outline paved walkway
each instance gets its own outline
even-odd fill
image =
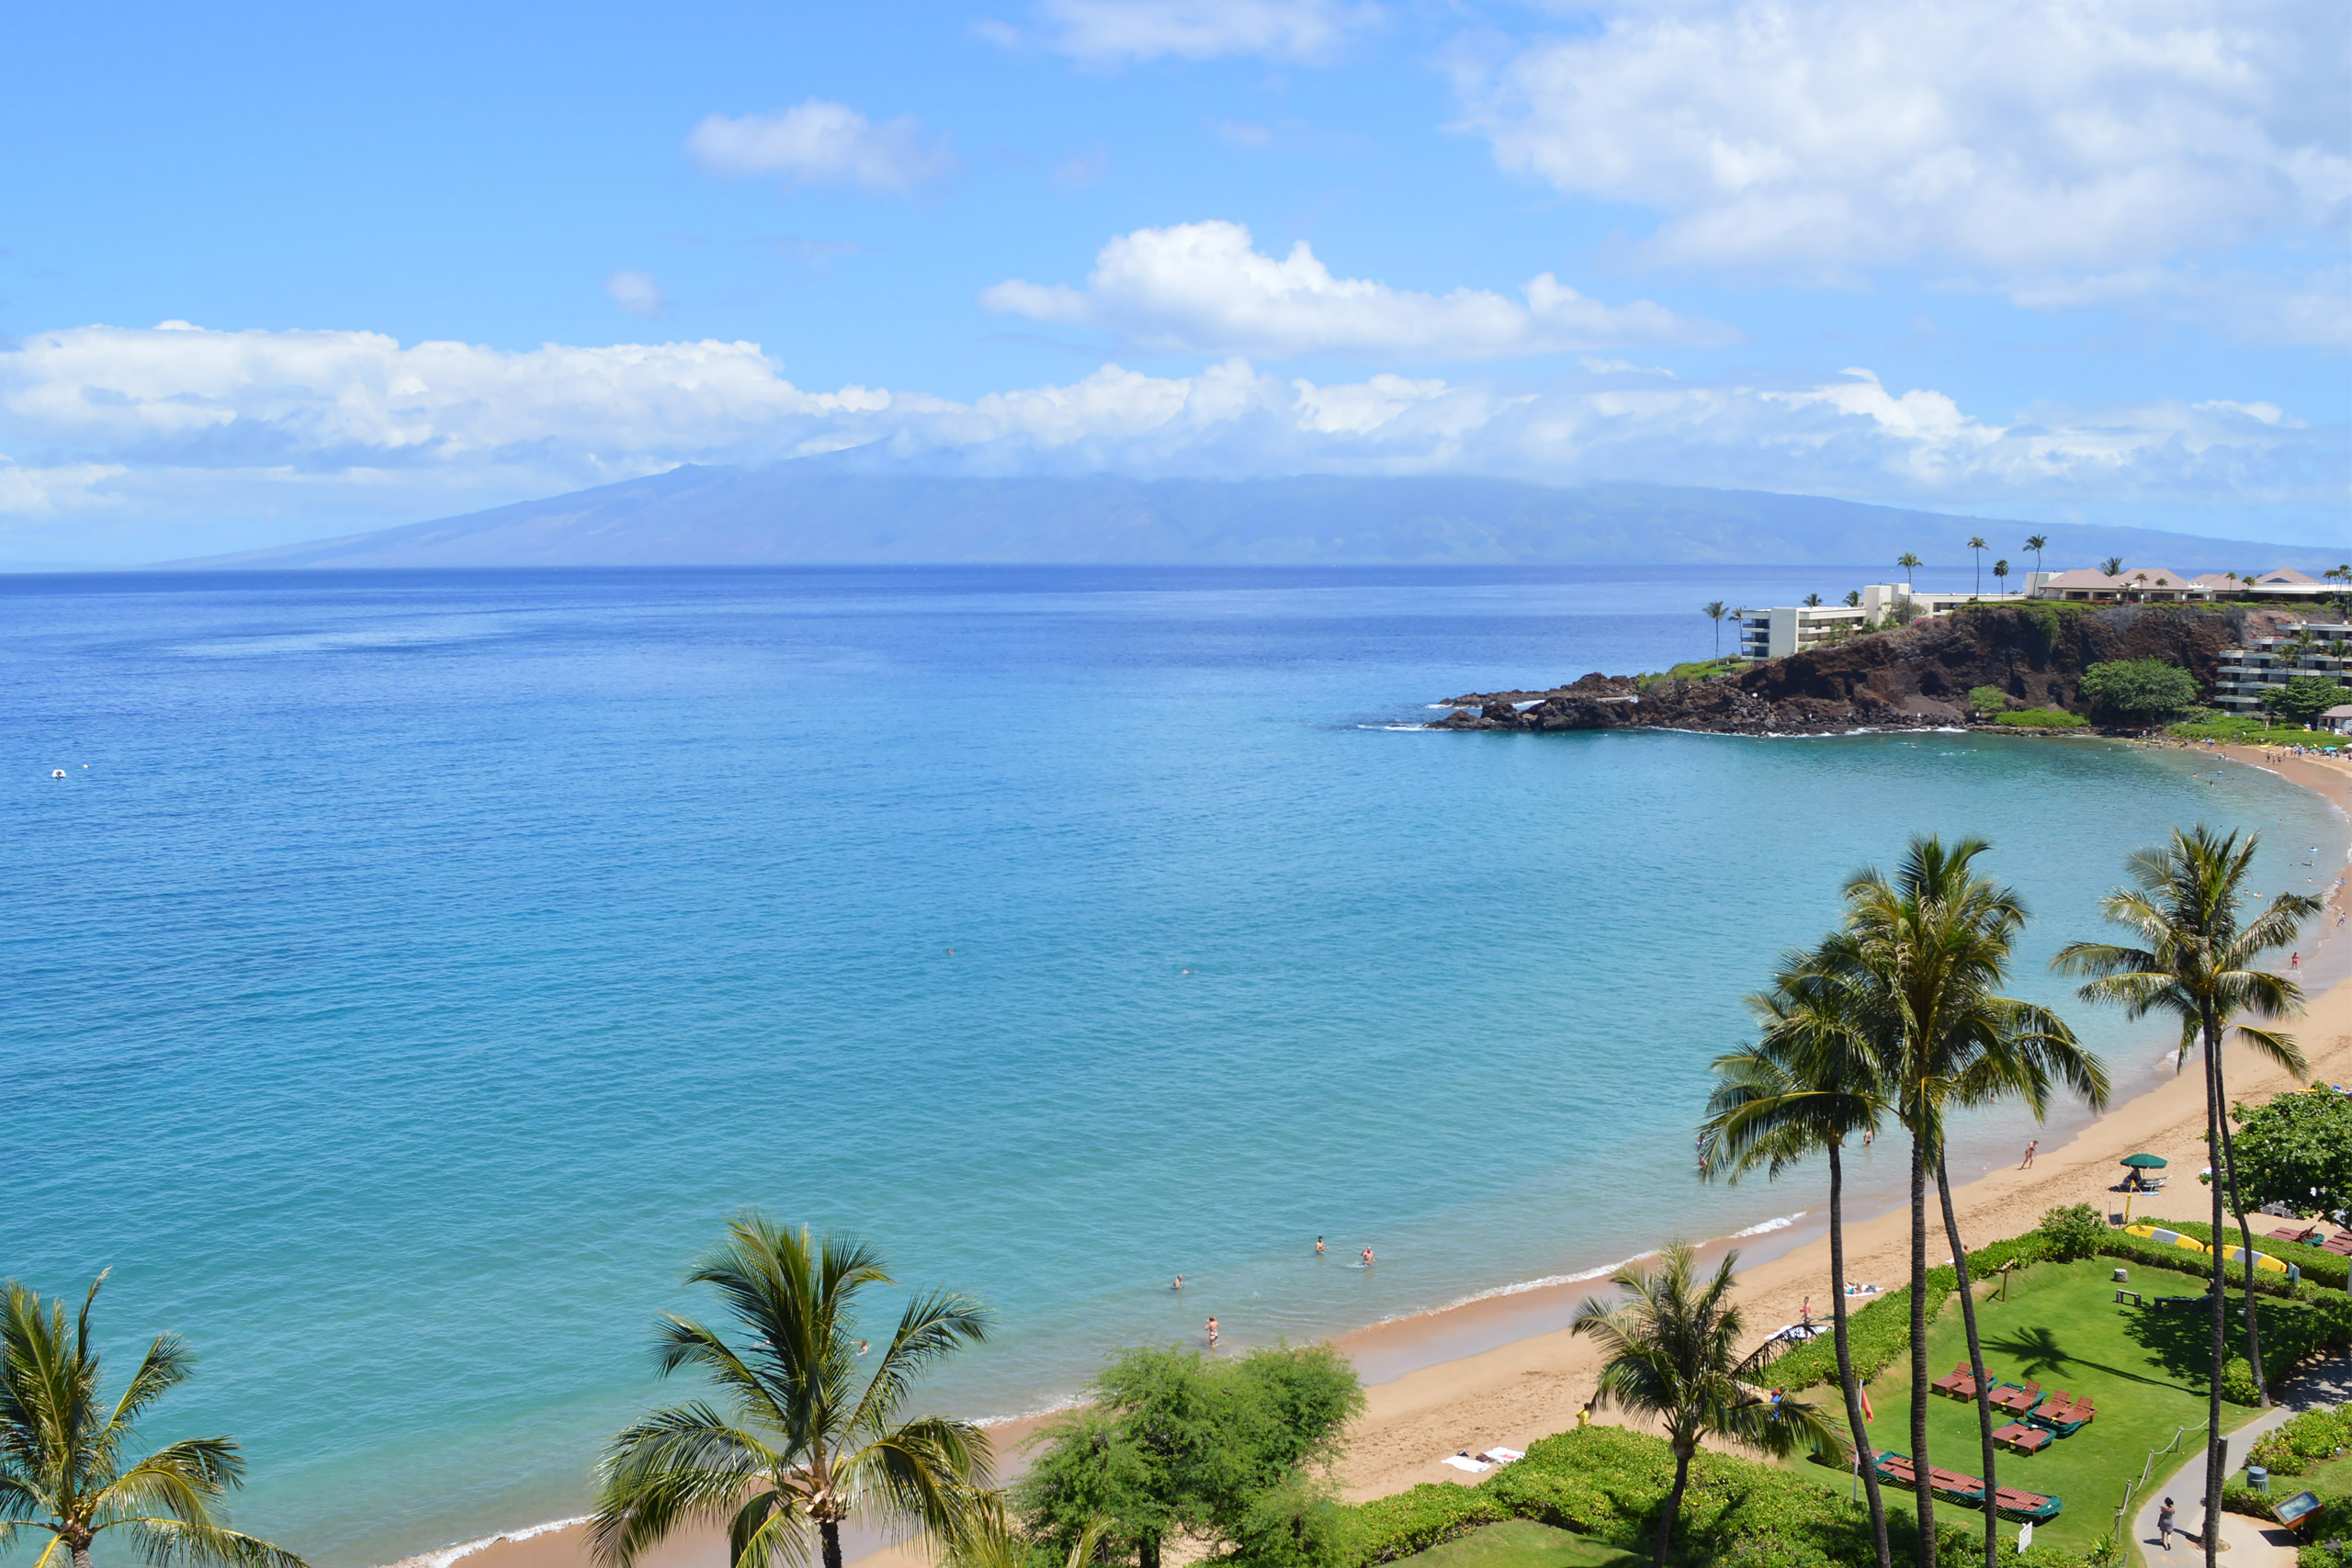
[[[2133,1524],[2134,1538],[2142,1543],[2142,1561],[2150,1566],[2201,1559],[2196,1532],[2200,1523],[2206,1458],[2201,1443],[2172,1476],[2143,1494]],[[2225,1476],[2242,1468],[2253,1442],[2303,1410],[2352,1403],[2352,1357],[2312,1367],[2281,1391],[2277,1405],[2225,1438]],[[2225,1513],[2222,1517],[2222,1535],[2229,1568],[2295,1568],[2297,1538],[2284,1527],[2254,1517]],[[2161,1548],[2156,1520],[2164,1496],[2172,1495],[2177,1504],[2174,1546],[2169,1555]]]

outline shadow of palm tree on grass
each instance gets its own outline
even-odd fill
[[[2182,1366],[2196,1367],[2206,1363],[2190,1361],[2176,1364],[2177,1356],[2168,1343],[2161,1348],[2153,1344],[2165,1371],[2184,1379],[2180,1382],[2075,1354],[2063,1348],[2055,1335],[2046,1327],[2029,1327],[2003,1336],[1989,1337],[1984,1341],[1988,1363],[1996,1357],[2021,1366],[2023,1376],[2041,1380],[2044,1373],[2063,1376],[2069,1369],[2078,1369],[2132,1382],[2201,1395],[2205,1387],[2201,1377],[2186,1377]],[[2160,1315],[2204,1323],[2202,1315],[2174,1309]],[[2141,1325],[2135,1324],[2128,1332],[2137,1342],[2151,1344]],[[2142,1308],[2133,1314],[2143,1319],[2158,1316],[2159,1313]]]

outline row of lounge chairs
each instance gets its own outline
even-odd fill
[[[2041,1441],[2024,1444],[2018,1451],[2034,1452],[2052,1437],[2069,1437],[2095,1419],[2097,1412],[2091,1396],[2077,1398],[2062,1390],[2045,1397],[2041,1383],[2030,1382],[2021,1383],[1995,1381],[1985,1397],[1989,1405],[2010,1414],[2013,1419],[2004,1430],[2039,1431],[2046,1435]],[[1966,1363],[1961,1363],[1947,1377],[1934,1381],[1930,1389],[1971,1404],[1978,1396],[1973,1375]],[[2001,1440],[2001,1431],[1996,1431],[1996,1441]]]
[[[2002,1516],[2017,1519],[2044,1520],[2054,1517],[2063,1509],[2063,1498],[2041,1495],[2008,1486],[1999,1486],[1992,1492],[1991,1504]],[[1976,1477],[1930,1465],[1928,1473],[1928,1489],[1937,1495],[1968,1506],[1984,1506],[1987,1501],[1985,1483]],[[1883,1481],[1916,1492],[1920,1484],[1916,1466],[1909,1457],[1891,1450],[1879,1452],[1875,1466]]]
[[[2309,1226],[2301,1229],[2288,1227],[2271,1230],[2267,1234],[2270,1239],[2302,1245],[2317,1245],[2324,1250],[2340,1256],[2352,1257],[2352,1230],[2325,1235],[2319,1226]]]

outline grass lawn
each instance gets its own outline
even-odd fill
[[[1512,1519],[1488,1526],[1401,1561],[1394,1568],[1641,1568],[1648,1560],[1566,1531],[1531,1520]]]
[[[2117,1306],[2110,1258],[2068,1263],[2039,1263],[2010,1277],[2008,1298],[1979,1301],[1978,1318],[1989,1378],[2041,1384],[2046,1394],[2061,1390],[2095,1399],[2099,1415],[2089,1426],[2029,1457],[2000,1450],[1996,1472],[1999,1483],[2064,1498],[2064,1512],[2036,1528],[2036,1540],[2083,1549],[2109,1531],[2126,1483],[2139,1477],[2149,1450],[2169,1442],[2177,1427],[2202,1424],[2206,1411],[2202,1361],[2209,1319],[2188,1310]],[[1976,1406],[1931,1393],[1928,1409],[1930,1461],[1945,1469],[1982,1475]],[[1910,1381],[1907,1358],[1868,1386],[1878,1416],[1870,1429],[1875,1448],[1907,1452]],[[1928,1375],[1938,1379],[1967,1360],[1964,1327],[1956,1298],[1928,1328]],[[2146,1297],[2200,1294],[2204,1281],[2191,1275],[2132,1264],[2129,1286]],[[1979,1512],[1938,1500],[1939,1519],[1980,1521]],[[1845,1493],[1852,1481],[1817,1465],[1797,1467]],[[2251,1419],[2256,1411],[2224,1404],[2224,1430]],[[2167,1473],[2183,1461],[2160,1459],[2156,1473]],[[1831,1403],[1838,1401],[1834,1382],[1818,1392]],[[2009,1418],[1996,1410],[1996,1428]]]

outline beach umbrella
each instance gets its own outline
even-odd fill
[[[2145,1153],[2137,1153],[2124,1158],[2120,1163],[2127,1167],[2145,1169],[2165,1168],[2167,1163],[2163,1157]]]

